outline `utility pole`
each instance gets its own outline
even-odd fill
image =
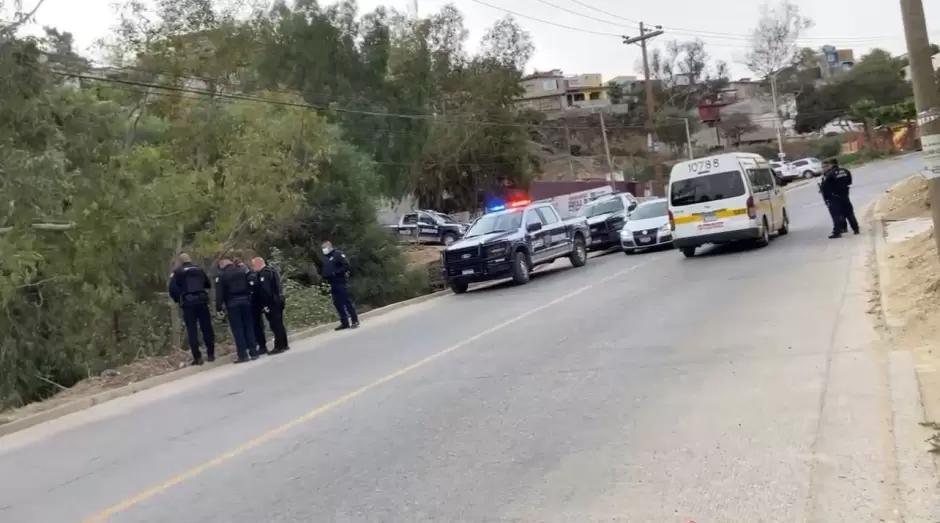
[[[774,121],[778,146],[778,159],[783,162],[784,154],[782,132],[782,124],[780,120],[780,111],[778,103],[777,84],[777,75],[779,71],[775,71],[770,75],[772,95],[772,100],[774,111]]]
[[[574,171],[572,158],[571,153],[571,148],[570,131],[566,119],[562,118],[564,125],[565,134],[567,151],[567,159],[570,177],[573,182],[577,179]]]
[[[602,109],[599,113],[604,147],[608,169],[608,180],[612,180],[614,171],[614,168],[611,157],[609,147],[607,134],[604,117],[603,111]]]
[[[900,0],[900,4],[911,71],[911,75],[917,112],[917,119],[928,180],[929,200],[934,228],[934,236],[938,252],[940,256],[940,96],[934,74],[930,46],[922,0]]]
[[[623,44],[639,44],[641,48],[644,71],[644,79],[646,101],[647,125],[647,139],[649,154],[654,164],[654,171],[656,180],[663,189],[665,185],[662,174],[662,167],[657,156],[654,152],[655,136],[655,129],[653,115],[655,108],[655,102],[651,76],[650,72],[647,48],[647,41],[664,33],[661,26],[656,26],[654,31],[649,31],[643,22],[639,22],[639,27],[640,35],[633,37],[623,36]]]

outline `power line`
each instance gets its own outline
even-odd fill
[[[740,39],[749,40],[753,37],[748,34],[712,31],[666,26],[662,28],[672,33],[695,35],[715,35],[715,37],[730,37],[730,39]],[[890,36],[848,37],[805,37],[800,40],[841,41],[860,41],[865,42],[875,40],[890,40],[903,39],[905,35],[894,35]],[[586,8],[613,18],[622,20],[634,25],[638,25],[639,21],[621,16],[615,13],[606,11],[591,5],[581,0],[568,0],[573,3]]]
[[[712,40],[721,40],[740,41],[740,44],[707,42],[711,47],[749,49],[752,47],[743,43],[751,40],[751,36],[743,34],[726,33],[703,31],[696,31],[663,26],[663,29],[681,36],[692,37],[705,41]],[[587,29],[554,22],[514,11],[479,0],[471,0],[476,3],[517,17],[552,26],[586,34],[601,36],[618,37],[623,35]],[[862,45],[904,38],[900,36],[888,36],[884,37],[861,37],[851,40],[847,38],[805,37],[797,39],[797,43],[803,42],[805,47],[813,47],[805,43],[841,43],[837,40],[845,40],[842,45]],[[536,0],[542,3],[581,17],[622,28],[622,25],[571,10],[544,0]],[[619,18],[632,23],[640,23],[596,8],[575,0],[571,1],[615,18]],[[818,40],[818,42],[808,42],[806,41]]]
[[[588,34],[592,34],[602,36],[616,37],[618,38],[622,36],[618,34],[595,31],[575,27],[548,21],[492,5],[481,0],[470,0],[476,3],[498,10],[517,17],[527,19],[545,24]]]

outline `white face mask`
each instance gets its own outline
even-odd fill
[[[326,247],[322,248],[323,255],[329,255],[332,250],[331,248]]]

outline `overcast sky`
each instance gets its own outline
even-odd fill
[[[533,37],[537,52],[528,69],[546,70],[557,68],[568,74],[601,72],[605,79],[624,74],[635,75],[640,51],[636,45],[625,46],[615,34],[637,35],[635,21],[643,21],[650,25],[661,25],[667,33],[653,40],[653,45],[661,45],[669,39],[688,40],[698,37],[705,41],[709,54],[730,64],[735,78],[753,75],[739,63],[748,46],[748,35],[757,20],[761,3],[738,0],[710,0],[706,2],[689,0],[512,0],[478,0],[519,13],[517,20]],[[803,44],[813,47],[829,44],[842,48],[854,48],[857,57],[873,47],[880,47],[897,54],[905,52],[898,0],[795,0],[804,14],[815,22],[815,27],[806,33]],[[47,0],[38,14],[38,23],[73,33],[82,49],[108,33],[115,20],[111,0]],[[419,13],[428,14],[448,3],[454,3],[464,14],[471,33],[470,42],[475,47],[487,26],[508,13],[502,10],[483,5],[475,0],[418,0]],[[933,40],[940,41],[940,0],[923,0],[927,15],[928,27]],[[361,10],[368,11],[379,5],[388,5],[404,10],[415,0],[359,0]],[[578,29],[569,29],[534,20],[525,16]],[[29,5],[37,0],[24,0],[24,4]]]

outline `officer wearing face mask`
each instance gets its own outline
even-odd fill
[[[334,249],[330,241],[324,241],[321,247],[324,257],[322,269],[322,276],[330,285],[332,299],[339,316],[340,324],[335,330],[339,331],[350,328],[357,328],[359,324],[358,316],[349,296],[347,281],[348,279],[349,265],[346,255]]]

